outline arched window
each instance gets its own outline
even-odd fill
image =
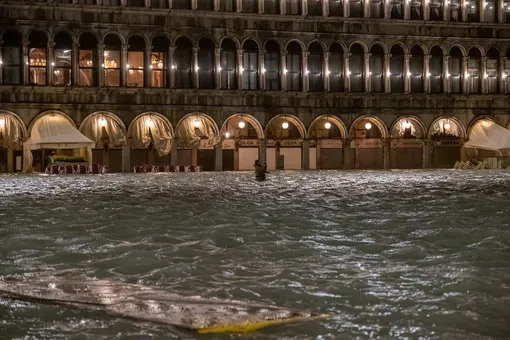
[[[430,73],[429,81],[430,83],[430,89],[431,93],[443,93],[443,51],[438,46],[434,46],[431,50],[430,55],[431,56],[429,65]]]
[[[127,6],[130,7],[145,7],[145,0],[127,0]]]
[[[470,22],[478,22],[480,21],[479,4],[480,6],[479,0],[468,0],[470,1],[466,1],[467,15],[467,21]]]
[[[500,67],[499,62],[500,58],[499,51],[494,48],[490,48],[487,53],[487,71],[486,77],[487,77],[486,81],[487,91],[489,93],[499,93],[499,79],[498,74]]]
[[[53,71],[53,84],[57,86],[71,86],[72,53],[73,43],[72,37],[68,33],[64,32],[59,32],[54,39],[55,44],[54,49],[54,60],[55,65]]]
[[[321,16],[323,15],[322,10],[322,5],[323,7],[322,0],[308,0],[307,4],[308,10],[308,15],[317,16]]]
[[[322,47],[319,43],[315,42],[309,46],[308,68],[309,74],[309,90],[312,92],[324,92],[324,84],[323,65],[324,57],[323,52],[324,52]]]
[[[344,16],[344,4],[343,0],[329,0],[329,15],[332,16]]]
[[[186,38],[182,37],[177,39],[176,43],[174,67],[175,67],[175,88],[192,88],[192,76],[193,50],[191,41]]]
[[[221,44],[220,70],[221,76],[221,89],[228,89],[232,90],[237,88],[237,80],[236,82],[237,75],[236,68],[237,70],[236,53],[236,44],[232,40],[228,39],[224,39]]]
[[[422,20],[423,18],[423,9],[421,0],[411,0],[410,3],[410,19],[413,20]]]
[[[463,73],[463,68],[462,64],[463,60],[463,56],[461,50],[455,47],[450,50],[449,66],[450,80],[450,92],[455,93],[461,93],[463,90],[463,84],[462,84],[464,76]]]
[[[383,48],[379,45],[375,45],[371,47],[370,68],[371,92],[375,92],[379,93],[384,92],[384,52]]]
[[[205,38],[200,40],[199,44],[198,59],[198,65],[199,87],[201,89],[211,89],[215,88],[215,44],[209,39]]]
[[[233,12],[237,11],[236,0],[224,0],[220,1],[220,10],[222,11],[229,12]]]
[[[302,50],[300,45],[296,42],[291,42],[287,47],[286,65],[287,71],[286,75],[287,83],[287,91],[302,91]]]
[[[443,19],[443,11],[442,0],[430,0],[429,5],[429,19],[433,21],[442,21]]]
[[[214,10],[214,0],[197,0],[197,9],[200,10],[210,11]]]
[[[151,0],[150,4],[151,6],[151,8],[168,8],[168,1],[166,0]]]
[[[450,0],[450,21],[457,22],[461,21],[462,17],[461,15],[461,11],[460,0]]]
[[[258,8],[258,0],[242,0],[242,8],[243,12],[252,13],[258,13],[259,9]]]
[[[468,80],[468,93],[481,93],[481,77],[480,73],[481,67],[481,55],[480,51],[476,48],[471,48],[468,54],[468,74],[467,72]]]
[[[394,19],[403,19],[404,17],[404,13],[403,0],[392,0],[391,3],[391,18]]]
[[[172,3],[172,8],[175,9],[181,9],[188,10],[192,9],[191,6],[191,1],[189,0],[173,0]]]
[[[285,1],[283,0],[264,0],[264,13],[269,14],[279,14],[280,12],[280,1]]]
[[[390,75],[391,93],[404,93],[404,51],[400,46],[396,45],[391,48],[390,55],[391,53],[390,64]]]
[[[285,14],[297,15],[301,15],[302,11],[302,5],[301,0],[284,0],[285,2]]]
[[[264,65],[265,71],[264,75],[265,81],[265,90],[280,90],[280,48],[278,44],[274,41],[270,41],[266,43],[265,48],[266,52],[264,56]]]
[[[330,55],[328,59],[329,67],[329,77],[330,91],[335,92],[344,92],[344,50],[340,44],[335,43],[330,46]]]
[[[510,23],[510,0],[504,0],[504,4],[503,2],[504,8],[503,7],[504,14],[504,19],[505,23]]]
[[[47,66],[48,62],[47,57],[47,47],[48,43],[46,35],[40,31],[32,31],[29,36],[29,79],[28,83],[31,85],[47,85]]]
[[[129,47],[128,51],[127,70],[128,68],[127,83],[128,87],[144,87],[144,58],[146,46],[145,42],[143,38],[139,36],[131,36],[128,42]]]
[[[98,66],[97,46],[98,44],[96,38],[93,34],[89,33],[83,33],[79,39],[79,69],[78,86],[97,86],[97,64]]]
[[[14,30],[9,30],[4,32],[3,36],[0,38],[3,40],[2,49],[2,79],[4,84],[13,85],[17,85],[22,84],[22,38],[21,34]]]
[[[104,48],[103,64],[104,66],[104,86],[120,86],[121,82],[121,68],[122,64],[121,57],[121,49],[122,43],[118,36],[113,34],[110,34],[105,37],[104,42],[105,47]]]
[[[243,45],[243,66],[242,70],[243,74],[243,89],[248,90],[258,90],[258,45],[252,40],[247,40]]]
[[[363,9],[363,1],[361,0],[348,0],[349,2],[349,7],[350,17],[363,17],[364,14]]]
[[[167,38],[163,36],[157,36],[152,41],[152,50],[150,58],[151,78],[151,87],[166,87],[168,74],[167,70],[168,58],[167,56],[169,48],[169,42]]]
[[[496,0],[486,0],[486,7],[485,11],[486,21],[490,23],[494,23],[498,22],[499,17],[498,14],[498,1]]]
[[[370,13],[372,18],[384,18],[384,1],[382,0],[370,0]]]
[[[418,46],[414,46],[411,50],[410,69],[410,73],[411,93],[424,93],[424,56],[422,48]]]
[[[351,55],[349,61],[349,68],[350,90],[352,92],[365,92],[364,79],[364,51],[363,47],[358,44],[351,45],[350,51]]]

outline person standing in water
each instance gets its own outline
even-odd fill
[[[256,160],[254,164],[255,171],[255,175],[257,180],[266,180],[267,166],[265,163],[263,164],[258,160]]]

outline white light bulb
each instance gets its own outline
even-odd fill
[[[264,74],[266,71],[265,67],[262,71]]]
[[[98,120],[98,125],[101,127],[105,127],[107,123],[106,119],[102,118]]]
[[[130,68],[130,65],[128,64],[126,64],[126,68]]]
[[[151,119],[150,119],[146,121],[146,125],[149,127],[153,127],[154,125],[154,121]]]
[[[448,130],[449,130],[451,126],[450,123],[445,123],[444,126],[445,129]]]
[[[225,136],[227,139],[230,137],[230,133],[228,132],[227,133],[226,131]]]
[[[194,127],[196,128],[200,127],[201,124],[199,120],[195,120],[194,123]]]
[[[0,118],[0,127],[2,127],[2,128],[5,126],[5,122],[6,123],[4,118]]]
[[[289,123],[287,122],[283,122],[282,125],[283,130],[284,129],[288,129],[289,127]]]
[[[410,129],[412,125],[409,121],[405,121],[404,125],[405,129]]]
[[[245,123],[246,122],[240,121],[238,125],[240,129],[243,129],[245,127]]]
[[[329,130],[331,127],[331,123],[330,122],[326,122],[324,126],[325,128]]]
[[[369,122],[365,124],[365,128],[368,130],[370,130],[372,128],[372,124]]]

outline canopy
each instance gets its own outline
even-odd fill
[[[164,156],[171,152],[173,143],[173,137],[172,132],[163,119],[156,115],[145,115],[135,120],[131,129],[131,148],[147,148],[152,142],[154,148],[160,157]]]
[[[102,149],[107,138],[108,146],[111,147],[116,147],[126,144],[126,139],[124,133],[124,128],[113,118],[109,115],[105,114],[99,114],[92,116],[85,120],[80,127],[83,134],[95,142],[95,148]]]
[[[23,136],[22,131],[20,127],[20,123],[11,115],[7,114],[7,115],[0,114],[0,146],[5,148],[16,149],[21,146]]]
[[[199,115],[191,117],[189,117],[183,120],[177,132],[177,136],[179,141],[180,146],[186,148],[192,148],[200,146],[200,141],[203,139],[212,140],[213,145],[216,145],[220,142],[221,138],[216,134],[216,130],[212,122],[204,117]]]
[[[510,130],[506,129],[499,125],[492,122],[487,121],[483,121],[476,124],[473,128],[470,134],[468,142],[464,144],[464,147],[469,148],[476,148],[495,151],[498,151],[506,149],[510,149]]]

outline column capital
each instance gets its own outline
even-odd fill
[[[22,46],[25,48],[29,47],[30,43],[31,42],[27,40],[23,40],[22,42]]]
[[[424,55],[424,60],[428,60],[428,61],[433,57],[429,54],[425,54],[427,55]]]
[[[507,57],[505,56],[501,57],[500,56],[500,61],[501,63],[505,63],[507,61]]]
[[[196,55],[198,54],[200,48],[198,47],[194,47],[193,50],[193,54]]]
[[[260,56],[264,56],[266,52],[266,50],[262,49],[260,51],[259,49],[259,54]]]
[[[281,55],[282,57],[286,57],[288,53],[288,51],[287,50],[283,50],[282,52],[281,50]]]
[[[370,58],[372,55],[372,53],[365,53],[364,56],[365,59],[370,59]]]
[[[412,58],[412,54],[405,54],[404,56],[406,61],[408,61]]]
[[[222,48],[215,48],[215,54],[217,55],[221,55]]]
[[[304,58],[308,58],[308,57],[310,54],[310,52],[302,52],[302,57]]]
[[[466,63],[468,62],[469,58],[469,56],[463,56],[463,62]]]
[[[242,57],[244,52],[244,49],[237,49],[237,53],[238,57]]]
[[[443,61],[445,62],[449,62],[450,56],[448,55],[443,55]]]
[[[56,43],[53,41],[48,41],[47,44],[48,48],[52,48],[54,47]]]
[[[123,52],[128,50],[130,46],[131,45],[126,44],[122,44],[122,45],[121,47]]]
[[[74,49],[79,49],[80,45],[79,43],[73,43],[72,46]],[[1,46],[1,42],[0,44]]]
[[[385,59],[390,59],[392,56],[392,54],[388,53],[384,55]]]
[[[176,47],[177,46],[171,46],[170,45],[169,50],[171,53],[175,53]]]
[[[331,54],[331,52],[325,52],[324,55],[324,59],[329,59],[329,58]]]
[[[346,58],[350,58],[348,57],[352,56],[352,53],[345,53],[344,56]]]
[[[483,63],[487,63],[487,58],[488,60],[487,56],[482,56],[481,59],[482,64]]]

